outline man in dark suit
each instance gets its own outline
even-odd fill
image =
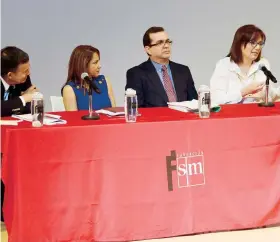
[[[13,114],[19,114],[30,113],[30,103],[32,99],[32,95],[36,90],[35,86],[32,86],[30,78],[30,69],[29,58],[28,54],[16,47],[10,46],[1,49],[1,116],[10,116]]]
[[[145,50],[149,57],[147,61],[139,65],[132,68],[127,71],[127,78],[126,89],[131,88],[135,90],[137,94],[139,107],[156,107],[167,106],[167,102],[184,101],[195,99],[197,99],[197,91],[196,91],[191,73],[187,66],[170,61],[171,47],[172,42],[168,37],[168,35],[162,27],[151,27],[145,32],[143,39],[143,43]]]
[[[32,99],[32,96],[36,89],[31,83],[30,76],[29,78],[30,70],[29,57],[27,53],[16,47],[11,46],[1,49],[1,117],[6,116],[10,116],[13,114],[17,114],[30,113],[30,103]],[[1,221],[3,221],[3,215],[2,211],[4,192],[4,185],[1,179]],[[1,154],[1,160],[2,158],[2,152]]]

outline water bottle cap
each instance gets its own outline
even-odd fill
[[[39,92],[35,92],[32,97],[34,99],[43,99],[43,94]]]
[[[129,88],[128,88],[125,93],[127,95],[136,95],[136,90]]]

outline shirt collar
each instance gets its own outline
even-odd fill
[[[0,77],[2,82],[5,89],[6,92],[9,88],[11,86],[1,77]]]
[[[248,75],[249,76],[250,76],[259,70],[259,66],[262,61],[261,60],[257,62],[255,62],[253,63],[249,70]],[[239,66],[233,61],[230,61],[230,71],[236,72],[237,74],[241,75],[241,71]]]
[[[162,67],[163,65],[159,63],[155,62],[151,60],[152,63],[157,71],[160,72],[162,71]],[[169,66],[169,62],[168,64],[165,64],[165,65],[167,68],[168,70]]]

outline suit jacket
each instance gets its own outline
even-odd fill
[[[31,83],[30,77],[28,76],[26,81],[23,83],[15,85],[13,89],[12,88],[9,95],[9,99],[6,101],[4,101],[4,97],[5,89],[3,84],[1,80],[1,117],[6,116],[10,116],[14,114],[21,114],[30,113],[30,103],[26,103],[26,106],[23,106],[23,104],[19,96],[21,96],[21,92],[23,92],[27,90],[32,84]]]
[[[135,89],[137,94],[139,107],[162,107],[167,106],[168,98],[166,92],[158,74],[151,60],[145,62],[128,70],[126,75],[127,79],[126,85],[125,89],[130,88]],[[182,101],[186,101],[198,98],[191,73],[188,67],[171,61],[169,63],[171,71],[178,102]]]

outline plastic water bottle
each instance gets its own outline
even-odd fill
[[[44,112],[44,106],[43,95],[39,92],[35,92],[33,95],[31,103],[31,107],[32,121],[32,126],[35,127],[41,127],[43,126]]]
[[[199,88],[198,95],[199,114],[199,117],[202,118],[208,118],[210,117],[211,107],[210,88],[209,87],[205,85],[201,85]]]
[[[136,92],[135,90],[128,88],[125,93],[125,105],[124,103],[125,116],[126,122],[136,122],[137,118],[138,110],[138,104]]]

